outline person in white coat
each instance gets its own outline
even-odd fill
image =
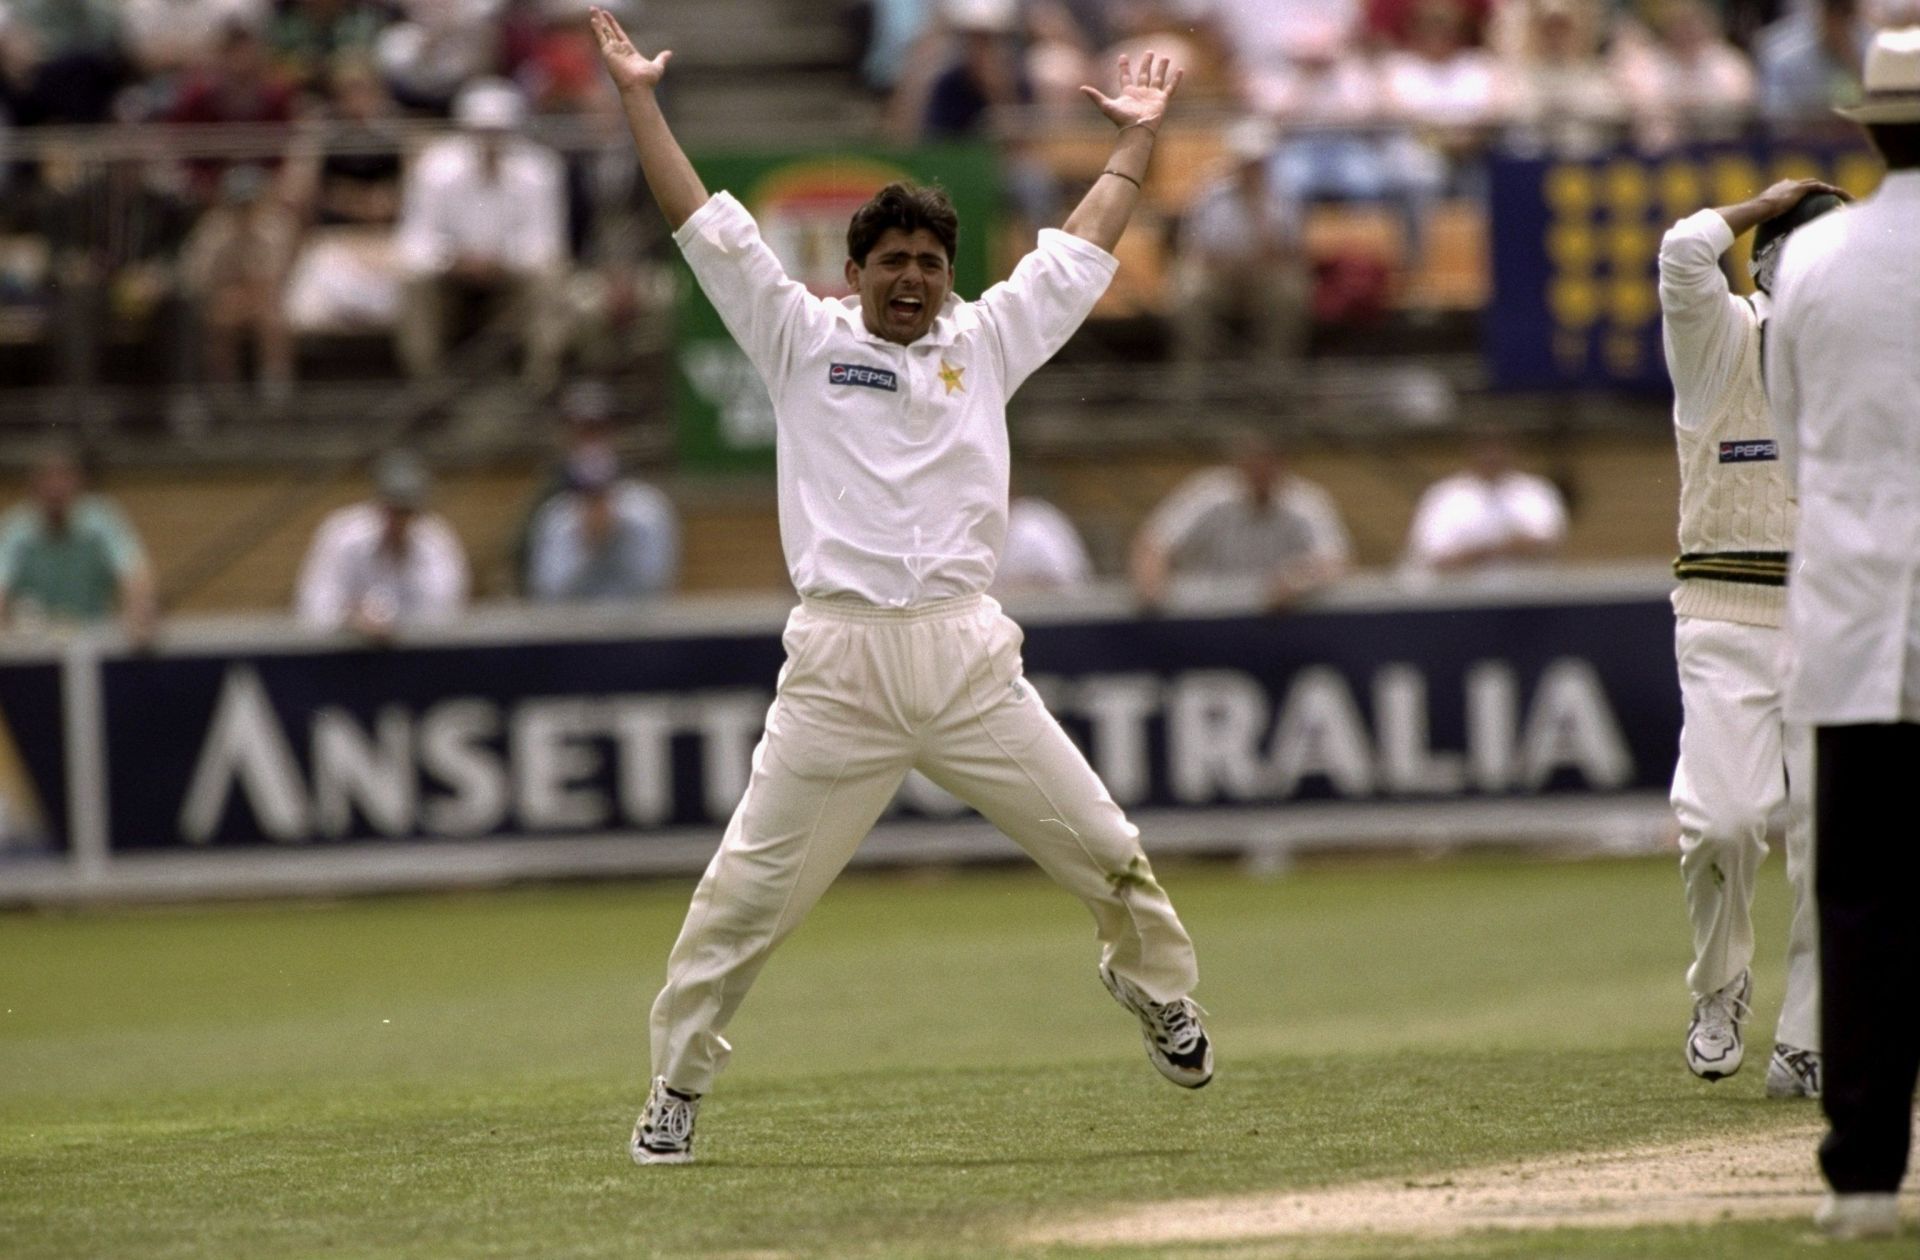
[[[1742,1067],[1754,948],[1751,905],[1774,811],[1787,805],[1786,865],[1793,896],[1785,993],[1765,1085],[1769,1097],[1817,1097],[1820,1091],[1817,946],[1812,872],[1810,731],[1783,723],[1782,697],[1790,644],[1782,629],[1795,508],[1780,462],[1762,370],[1761,349],[1771,271],[1763,265],[1759,292],[1748,299],[1734,296],[1719,261],[1738,235],[1757,226],[1755,258],[1768,266],[1793,230],[1842,204],[1840,191],[1816,180],[1784,180],[1742,203],[1697,212],[1673,225],[1661,243],[1659,266],[1664,348],[1675,391],[1674,424],[1681,473],[1679,555],[1675,562],[1676,653],[1684,716],[1671,799],[1681,830],[1681,866],[1695,954],[1687,975],[1694,1005],[1683,1052],[1690,1071],[1713,1082]]]
[[[1920,26],[1880,31],[1867,56],[1862,104],[1840,112],[1864,125],[1889,170],[1876,194],[1795,234],[1780,263],[1766,353],[1767,378],[1782,438],[1795,467],[1801,514],[1786,619],[1796,647],[1787,689],[1787,718],[1815,727],[1815,825],[1822,984],[1823,1105],[1830,1124],[1819,1157],[1830,1191],[1815,1219],[1834,1237],[1889,1235],[1899,1231],[1896,1193],[1907,1163],[1920,1050],[1920,1007],[1912,992],[1920,973],[1920,845],[1904,830],[1912,810],[1912,779],[1920,761],[1920,239]]]
[[[644,57],[603,9],[591,21],[635,139],[643,172],[697,281],[768,386],[775,408],[780,536],[800,603],[785,630],[787,655],[745,793],[697,890],[651,1015],[653,1084],[628,1146],[637,1164],[690,1162],[697,1106],[731,1053],[723,1032],[769,955],[831,884],[912,769],[976,807],[1091,910],[1102,947],[1097,974],[1139,1023],[1151,1063],[1174,1084],[1199,1089],[1212,1077],[1214,1052],[1190,992],[1199,979],[1192,943],[1140,845],[1138,833],[1023,675],[1020,630],[987,594],[1007,527],[1010,460],[1005,405],[1014,391],[1062,346],[1105,290],[1178,74],[1162,60],[1120,61],[1118,96],[1083,89],[1119,129],[1106,169],[1060,230],[1047,229],[1008,279],[969,303],[951,293],[959,220],[941,190],[891,183],[854,214],[847,236],[847,299],[822,300],[790,277],[738,199],[709,192],[670,132],[655,95],[670,54]]]

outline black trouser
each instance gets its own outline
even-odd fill
[[[1839,1193],[1895,1192],[1907,1165],[1916,1076],[1920,1069],[1920,847],[1912,816],[1914,783],[1920,776],[1920,723],[1816,727],[1816,884],[1820,934],[1822,998],[1823,1104],[1831,1126],[1819,1152],[1828,1183]]]

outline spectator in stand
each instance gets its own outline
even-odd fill
[[[1226,143],[1232,167],[1200,192],[1182,219],[1174,275],[1176,358],[1191,373],[1208,361],[1234,356],[1234,330],[1245,329],[1251,358],[1261,369],[1276,368],[1298,358],[1306,346],[1310,284],[1301,237],[1300,207],[1280,188],[1273,172],[1274,134],[1262,120],[1246,119],[1231,128]]]
[[[1506,139],[1508,147],[1519,155],[1582,159],[1608,152],[1616,146],[1625,118],[1625,104],[1600,53],[1602,10],[1597,0],[1524,0],[1525,24],[1521,44],[1509,67],[1510,110]]]
[[[1284,609],[1337,581],[1348,570],[1352,546],[1337,509],[1325,490],[1293,473],[1283,452],[1263,435],[1251,432],[1238,435],[1231,444],[1231,465],[1194,473],[1154,510],[1134,540],[1129,568],[1136,595],[1147,609],[1164,604],[1172,577],[1187,575],[1255,586],[1267,608]]]
[[[123,45],[142,75],[152,77],[188,72],[217,60],[227,33],[236,26],[259,32],[264,28],[271,6],[268,0],[121,0]]]
[[[370,61],[351,53],[332,62],[323,82],[325,95],[321,118],[323,126],[287,181],[294,198],[320,226],[392,225],[398,214],[406,132],[395,105]]]
[[[514,581],[522,593],[532,591],[531,558],[534,524],[546,506],[568,492],[577,478],[576,469],[611,460],[617,467],[618,457],[614,442],[619,407],[617,395],[604,381],[589,378],[573,382],[561,393],[558,404],[561,456],[552,466],[549,475],[536,490],[522,516],[513,547]]]
[[[624,125],[617,93],[603,69],[588,17],[593,0],[529,0],[531,9],[512,77],[525,93],[536,116],[557,116],[597,126],[605,136],[621,136]],[[567,242],[570,255],[585,259],[593,246],[602,204],[620,198],[629,179],[631,153],[624,145],[605,152],[572,152],[563,156],[567,193]]]
[[[127,81],[127,66],[120,50],[120,0],[5,0],[5,22],[0,24],[0,102],[18,126],[97,123],[108,120],[114,98]]]
[[[933,140],[950,139],[983,133],[992,109],[1029,103],[1033,96],[1014,40],[1019,10],[1017,0],[946,0],[946,19],[960,41],[957,56],[933,81],[922,120],[922,137]]]
[[[890,95],[900,86],[915,52],[933,33],[938,15],[936,0],[872,0],[871,31],[860,68],[861,76],[870,90],[882,96]]]
[[[118,614],[132,640],[143,643],[150,638],[157,616],[150,570],[137,535],[118,508],[104,496],[87,492],[81,459],[76,451],[63,446],[46,450],[33,465],[30,500],[0,518],[0,626],[19,627],[48,623],[77,624],[98,623]]]
[[[454,113],[463,133],[436,141],[417,156],[405,180],[396,244],[406,285],[398,349],[411,374],[428,379],[442,374],[451,317],[465,307],[500,304],[519,327],[525,347],[525,381],[536,393],[547,393],[557,381],[566,332],[561,296],[566,265],[564,168],[556,154],[517,135],[525,120],[525,102],[517,88],[503,80],[481,80],[463,89]]]
[[[275,74],[262,34],[244,24],[231,24],[220,34],[216,59],[187,79],[165,121],[176,123],[207,124],[290,124],[293,117],[294,92]],[[199,159],[188,164],[197,194],[209,205],[215,198],[225,163]]]
[[[370,64],[380,34],[394,19],[388,6],[375,0],[282,0],[268,30],[268,41],[275,60],[286,79],[302,91],[324,92],[335,67],[346,61]]]
[[[537,513],[532,528],[529,594],[545,604],[633,600],[670,592],[677,578],[679,563],[679,528],[672,504],[661,491],[644,483],[619,477],[618,462],[609,450],[570,459],[568,491],[548,501]]]
[[[181,266],[183,289],[197,306],[205,376],[229,401],[242,380],[242,344],[252,341],[261,399],[271,411],[282,411],[291,403],[295,351],[282,300],[299,237],[299,225],[290,212],[272,196],[270,175],[257,166],[233,166],[223,173],[218,202],[206,212],[185,244]]]
[[[89,414],[93,388],[99,383],[110,338],[131,332],[159,347],[168,371],[182,384],[192,376],[194,348],[178,287],[178,255],[195,219],[177,163],[130,160],[90,163],[71,150],[48,154],[40,165],[38,182],[12,199],[11,207],[22,214],[22,224],[47,244],[50,330],[61,384],[69,391],[68,416]],[[184,427],[192,422],[185,393],[176,397],[171,418]]]
[[[1391,51],[1382,58],[1382,83],[1389,113],[1419,134],[1428,157],[1423,169],[1410,173],[1421,186],[1460,193],[1477,191],[1478,158],[1505,105],[1496,62],[1478,43],[1478,32],[1471,27],[1472,13],[1463,0],[1417,0],[1410,15],[1407,47]]]
[[[320,125],[295,146],[286,181],[289,200],[314,227],[304,238],[287,286],[286,308],[291,327],[302,332],[354,329],[392,329],[401,309],[401,281],[392,232],[398,216],[405,132],[396,108],[370,61],[350,54],[335,62],[327,78],[328,98]]]
[[[501,57],[496,19],[502,6],[499,0],[403,0],[404,20],[384,28],[378,39],[375,57],[394,96],[407,109],[445,115],[466,83],[493,74]]]
[[[1033,103],[1045,111],[1059,115],[1078,108],[1082,100],[1079,87],[1095,80],[1097,72],[1091,59],[1088,38],[1067,7],[1058,0],[1034,0],[1027,10],[1026,49],[1023,60],[1023,77],[1031,86]]]
[[[1283,44],[1285,59],[1248,84],[1256,109],[1281,121],[1282,131],[1274,162],[1280,186],[1293,202],[1379,202],[1393,207],[1403,222],[1407,259],[1416,262],[1422,251],[1425,217],[1437,183],[1435,162],[1404,127],[1380,125],[1381,80],[1370,61],[1358,53],[1346,30],[1329,22],[1309,21],[1297,24]]]
[[[1086,586],[1093,578],[1093,565],[1084,543],[1069,517],[1056,506],[1033,494],[1015,496],[1010,502],[1006,537],[990,592],[995,595],[1042,591],[1065,591]]]
[[[1861,68],[1874,31],[1862,14],[1859,0],[1816,0],[1811,4],[1803,4],[1759,32],[1753,45],[1758,66],[1760,108],[1768,123],[1777,130],[1826,130],[1851,127],[1831,113],[1835,104],[1850,104],[1859,97]]]
[[[1747,58],[1721,35],[1716,14],[1704,0],[1653,0],[1645,33],[1625,29],[1616,43],[1613,69],[1633,122],[1635,140],[1645,151],[1662,152],[1690,143],[1737,138],[1755,102],[1755,78]]]
[[[1488,431],[1474,436],[1467,468],[1432,485],[1419,499],[1409,533],[1405,562],[1416,572],[1508,571],[1515,563],[1550,558],[1564,544],[1568,516],[1562,494],[1549,479],[1517,470],[1512,445],[1503,435]]]
[[[379,458],[374,469],[376,499],[337,510],[321,522],[305,559],[296,585],[296,609],[302,620],[318,628],[352,630],[380,643],[390,640],[402,626],[450,622],[465,608],[469,584],[467,560],[456,534],[443,518],[425,510],[430,481],[425,466],[409,452],[392,451]]]
[[[1231,58],[1241,100],[1250,108],[1260,109],[1263,98],[1262,80],[1270,76],[1287,74],[1297,46],[1298,32],[1330,30],[1339,32],[1343,42],[1350,45],[1362,17],[1361,0],[1211,0],[1209,25],[1215,32],[1221,46]]]
[[[587,17],[595,0],[536,0],[522,53],[513,68],[513,77],[525,92],[535,112],[542,114],[579,115],[618,111],[618,96],[600,65],[597,44]],[[622,6],[617,2],[603,6],[617,11]]]

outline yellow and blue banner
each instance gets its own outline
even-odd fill
[[[1655,156],[1627,152],[1586,160],[1493,159],[1490,170],[1493,301],[1485,316],[1486,350],[1496,387],[1507,389],[1609,388],[1661,392],[1669,388],[1661,346],[1656,254],[1667,227],[1697,210],[1745,201],[1781,178],[1821,178],[1862,196],[1876,187],[1882,170],[1876,156],[1862,147],[1752,145],[1698,149]],[[1736,292],[1750,291],[1746,265],[1750,236],[1737,241],[1729,256]]]

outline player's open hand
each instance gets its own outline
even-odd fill
[[[1119,127],[1139,125],[1157,132],[1162,117],[1185,72],[1174,67],[1169,58],[1156,59],[1150,51],[1143,55],[1137,72],[1131,67],[1128,56],[1121,55],[1118,62],[1119,91],[1116,96],[1108,97],[1095,88],[1083,85],[1080,89]]]
[[[671,52],[664,50],[653,58],[646,57],[637,50],[617,20],[606,10],[595,7],[590,10],[589,19],[603,61],[615,86],[622,92],[637,88],[655,89],[662,80]]]
[[[1852,196],[1841,188],[1817,179],[1787,179],[1779,181],[1763,192],[1754,200],[1761,211],[1762,222],[1788,212],[1807,196],[1819,194],[1830,194],[1838,197],[1843,201],[1853,201]]]

